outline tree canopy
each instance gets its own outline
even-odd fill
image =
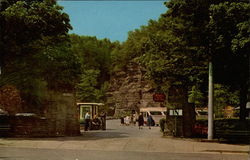
[[[112,73],[124,67],[130,61],[135,61],[141,64],[146,70],[146,75],[155,85],[157,90],[166,92],[171,85],[179,85],[186,89],[187,93],[189,89],[190,100],[201,105],[198,101],[205,101],[204,95],[207,91],[208,62],[212,61],[214,65],[215,82],[220,84],[219,89],[223,93],[228,92],[238,94],[239,89],[242,98],[240,104],[245,104],[249,77],[250,27],[250,5],[248,1],[226,0],[170,0],[165,3],[167,8],[166,13],[162,14],[158,20],[150,20],[147,25],[128,33],[128,38],[124,43],[112,42],[108,39],[99,40],[95,37],[72,35],[67,34],[71,27],[69,17],[54,0],[2,0],[0,4],[0,62],[1,72],[0,87],[9,84],[15,85],[21,92],[22,97],[31,102],[26,102],[35,105],[43,101],[43,96],[46,89],[65,91],[76,91],[78,101],[105,101],[105,93],[108,88],[108,82]]]
[[[77,92],[77,97],[79,101],[90,102],[92,101],[101,102],[105,101],[105,93],[108,88],[108,84],[110,77],[112,63],[111,65],[111,57],[112,51],[116,49],[120,44],[117,42],[111,42],[107,39],[99,40],[95,37],[83,36],[74,35],[70,35],[71,43],[71,48],[72,52],[76,55],[80,63],[80,74],[79,82],[76,86]]]
[[[21,96],[28,106],[39,106],[44,100],[46,93],[44,93],[47,88],[52,89],[72,90],[73,86],[72,81],[69,79],[76,76],[78,63],[74,55],[69,50],[69,44],[68,31],[72,28],[69,23],[69,16],[62,11],[62,7],[58,6],[55,1],[24,1],[6,0],[0,2],[0,17],[1,21],[0,28],[0,45],[1,51],[0,55],[1,63],[0,61],[1,72],[0,87],[9,84],[16,86],[21,92]]]
[[[208,61],[214,62],[215,82],[220,84],[229,86],[233,90],[240,90],[247,87],[249,64],[249,44],[250,36],[249,23],[250,15],[249,9],[250,5],[248,1],[224,0],[171,0],[165,3],[168,9],[157,21],[150,20],[147,26],[142,26],[140,29],[130,32],[127,41],[121,47],[119,55],[126,61],[131,60],[137,60],[146,68],[148,77],[158,86],[162,89],[167,88],[171,85],[181,85],[190,90],[193,88],[199,88],[203,93],[207,93],[207,87]],[[246,92],[241,92],[241,97],[246,97]],[[241,104],[247,104],[241,100]]]

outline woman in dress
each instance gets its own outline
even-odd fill
[[[142,114],[141,112],[138,118],[138,123],[139,129],[143,129],[142,128],[144,124],[144,119]]]

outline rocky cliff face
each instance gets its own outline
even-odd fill
[[[107,94],[107,104],[115,109],[115,115],[119,115],[120,112],[125,111],[130,111],[134,110],[139,111],[139,108],[144,107],[159,107],[161,104],[158,102],[154,102],[153,99],[154,87],[153,89],[149,82],[144,78],[144,74],[145,72],[142,67],[140,67],[137,63],[131,62],[126,66],[125,70],[117,72],[111,76],[111,86],[108,93]]]

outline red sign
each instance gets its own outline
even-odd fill
[[[155,93],[153,96],[153,100],[156,102],[163,102],[167,99],[166,98],[165,94],[161,93]]]

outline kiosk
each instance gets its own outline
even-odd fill
[[[84,122],[85,118],[84,120],[84,117],[87,111],[88,113],[89,111],[90,117],[92,120],[94,116],[97,115],[98,115],[99,107],[105,105],[102,103],[77,103],[78,108],[79,106],[79,112],[80,110],[79,115],[80,121],[81,123]]]
[[[103,125],[107,123],[103,122],[105,121],[101,119],[102,120],[101,127],[99,124],[97,128],[92,125],[92,121],[95,117],[96,118],[100,119],[101,118],[99,112],[99,108],[100,106],[104,106],[104,104],[102,103],[77,103],[77,105],[79,108],[79,116],[80,124],[84,124],[85,126],[85,114],[88,112],[90,116],[90,129],[95,129],[104,128]],[[94,119],[93,123],[95,121]]]

